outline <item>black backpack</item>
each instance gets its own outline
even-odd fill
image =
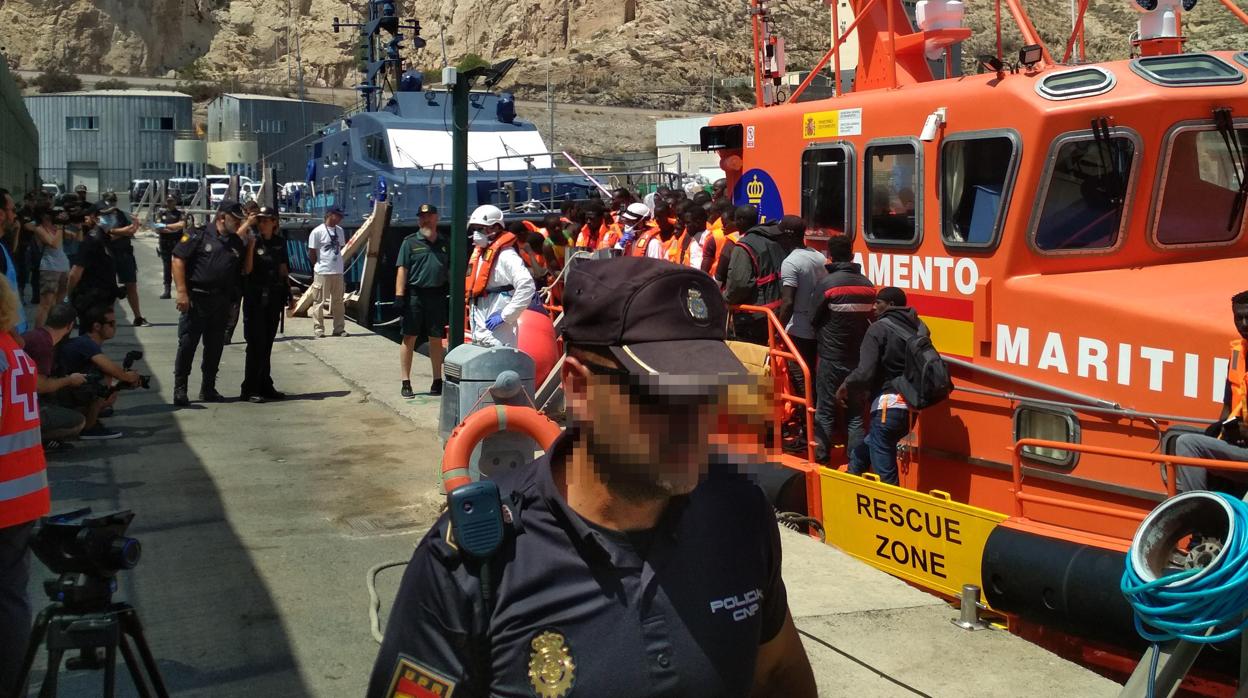
[[[910,408],[921,410],[945,400],[954,388],[946,363],[932,343],[929,332],[915,332],[903,327],[899,324],[885,319],[885,326],[904,340],[906,356],[904,372],[892,381],[893,386],[902,397]]]

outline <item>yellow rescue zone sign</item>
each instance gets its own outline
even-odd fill
[[[965,583],[982,587],[981,572],[982,553],[989,534],[998,524],[1006,519],[1005,515],[825,468],[820,471],[822,503],[827,542],[868,563],[921,586],[956,597]]]

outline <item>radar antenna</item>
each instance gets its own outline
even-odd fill
[[[411,30],[411,47],[418,50],[425,46],[426,42],[420,35],[420,23],[415,20],[405,24],[398,15],[397,0],[367,0],[367,20],[357,23],[342,22],[338,17],[334,17],[332,27],[336,34],[344,27],[359,28],[355,54],[359,70],[364,76],[363,81],[354,88],[360,92],[366,111],[378,111],[381,102],[380,97],[385,82],[397,87],[403,72],[403,63],[400,53],[405,37],[403,30]],[[390,36],[388,40],[383,37],[382,32]]]

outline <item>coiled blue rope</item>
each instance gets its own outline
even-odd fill
[[[1120,587],[1134,610],[1134,625],[1141,637],[1155,644],[1176,639],[1195,643],[1210,644],[1223,642],[1241,633],[1248,624],[1245,614],[1248,610],[1248,503],[1223,493],[1214,493],[1229,504],[1233,514],[1233,536],[1225,545],[1221,557],[1215,565],[1176,572],[1146,583],[1134,572],[1129,552]],[[1205,572],[1203,577],[1177,588],[1171,586],[1193,576]],[[1219,627],[1221,632],[1209,632]]]

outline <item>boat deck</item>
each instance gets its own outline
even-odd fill
[[[119,302],[119,335],[105,347],[113,357],[135,348],[147,353],[139,369],[153,374],[153,390],[123,393],[109,425],[125,431],[125,439],[78,446],[51,458],[49,469],[56,512],[90,505],[100,512],[131,507],[137,514],[131,531],[144,545],[139,568],[121,575],[118,597],[137,606],[169,688],[177,696],[362,695],[377,647],[368,632],[365,573],[374,563],[407,558],[440,507],[436,398],[400,399],[395,343],[350,324],[351,337],[312,341],[310,319],[289,319],[273,353],[276,384],[295,398],[279,404],[224,403],[174,411],[170,405],[177,316],[172,301],[157,301],[159,269],[152,236],[136,240],[143,310],[155,327],[133,330]],[[784,567],[791,607],[824,696],[908,696],[1116,695],[1119,686],[1003,631],[964,632],[949,623],[957,612],[940,600],[803,535],[784,534]],[[223,358],[219,386],[227,396],[237,396],[244,361],[241,326]],[[99,674],[62,672],[62,695],[97,695]],[[391,569],[379,577],[384,620],[400,576]],[[44,604],[42,565],[36,563],[31,588],[37,609]],[[417,357],[412,383],[418,390],[427,385],[429,364]],[[120,696],[134,695],[124,671],[119,672]],[[191,376],[192,397],[198,390],[198,375]]]

